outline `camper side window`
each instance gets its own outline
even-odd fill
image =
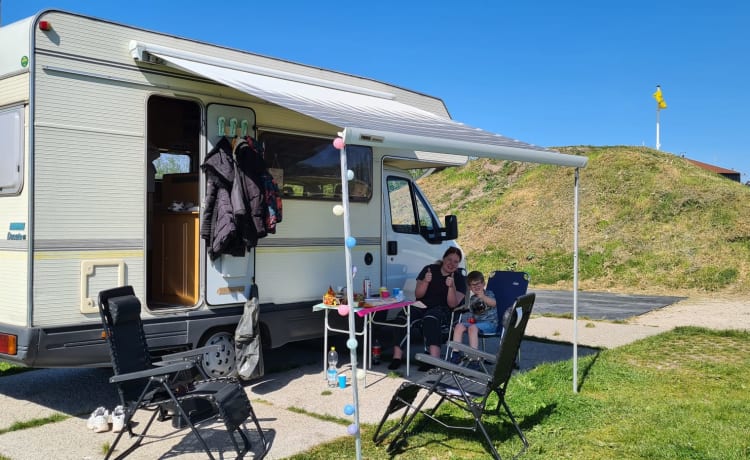
[[[183,174],[191,172],[191,156],[187,154],[170,152],[166,152],[164,153],[159,153],[158,157],[152,161],[154,171],[155,179],[162,179],[165,174]]]
[[[415,216],[410,185],[409,181],[403,178],[388,177],[387,182],[390,210],[391,223],[393,231],[401,233],[418,233],[418,226]]]
[[[258,138],[264,145],[266,162],[279,183],[284,198],[340,201],[341,195],[340,151],[333,147],[331,139],[271,132],[264,132]],[[347,145],[347,167],[354,172],[354,178],[348,182],[349,200],[353,202],[366,202],[371,199],[373,186],[372,148],[363,146]]]
[[[23,182],[24,150],[24,106],[18,106],[0,110],[0,195],[15,195],[21,192]]]

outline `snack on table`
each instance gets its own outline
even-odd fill
[[[331,306],[335,306],[339,305],[339,301],[337,297],[335,292],[331,286],[330,285],[327,291],[323,297],[323,304],[326,305]]]

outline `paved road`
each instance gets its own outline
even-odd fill
[[[621,320],[640,315],[672,304],[684,299],[684,297],[665,296],[632,295],[595,292],[578,292],[578,316],[596,320]],[[573,314],[573,295],[571,291],[534,290],[537,296],[534,308],[534,314]]]

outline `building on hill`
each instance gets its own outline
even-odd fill
[[[694,160],[685,158],[689,162],[699,167],[715,173],[737,182],[741,182],[741,173],[733,170],[724,168]]]

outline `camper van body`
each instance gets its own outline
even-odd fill
[[[0,242],[0,359],[33,367],[106,366],[110,363],[96,303],[99,290],[131,284],[144,305],[143,314],[149,344],[155,351],[192,348],[211,342],[225,345],[225,353],[212,359],[212,371],[218,375],[232,370],[231,339],[253,281],[259,286],[263,346],[273,347],[322,335],[322,315],[311,308],[330,286],[346,286],[343,221],[331,211],[342,198],[330,176],[318,177],[331,157],[306,156],[292,161],[285,153],[305,154],[328,147],[342,128],[156,60],[138,60],[133,49],[140,42],[273,71],[270,77],[326,84],[355,93],[382,95],[441,117],[451,118],[439,99],[380,82],[59,11],[45,11],[33,17],[0,28],[0,222],[5,236]],[[352,249],[356,291],[367,277],[374,286],[399,287],[412,296],[420,267],[441,257],[447,247],[455,244],[409,174],[411,169],[453,166],[467,162],[464,156],[422,152],[413,148],[359,146],[347,140],[348,162],[356,177],[349,184],[351,233],[358,243]],[[265,143],[267,162],[279,182],[283,204],[283,221],[243,256],[208,257],[206,240],[199,237],[203,217],[199,208],[205,200],[206,178],[200,166],[222,135],[233,141],[244,133]]]

